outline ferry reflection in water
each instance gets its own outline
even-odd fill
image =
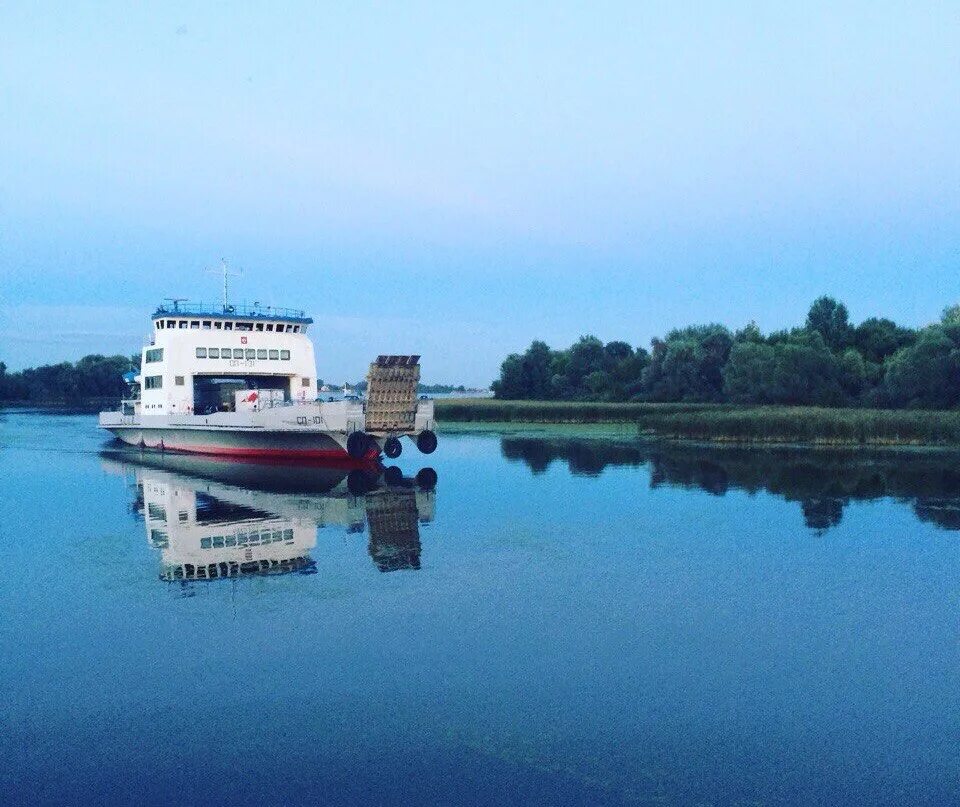
[[[310,554],[317,544],[318,527],[339,526],[352,533],[369,532],[368,553],[381,572],[420,568],[421,545],[418,525],[433,520],[436,473],[425,468],[414,478],[403,478],[398,469],[349,470],[335,467],[273,464],[237,461],[218,461],[181,454],[153,454],[122,450],[102,452],[105,468],[132,477],[135,488],[134,512],[144,520],[148,544],[161,553],[160,580],[185,582],[294,573],[308,574],[316,572],[316,562]]]

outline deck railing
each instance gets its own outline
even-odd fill
[[[282,307],[243,303],[224,306],[222,303],[212,303],[181,301],[167,301],[158,306],[154,316],[191,316],[240,317],[260,319],[308,320],[304,310]]]

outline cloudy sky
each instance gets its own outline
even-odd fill
[[[13,367],[139,349],[153,306],[166,296],[217,299],[220,281],[206,270],[225,256],[244,272],[234,280],[234,299],[303,307],[314,315],[319,374],[332,379],[361,377],[370,357],[383,351],[423,353],[426,380],[486,384],[504,356],[540,337],[559,347],[585,333],[642,344],[676,325],[714,320],[736,327],[755,319],[765,330],[799,323],[813,297],[826,292],[845,300],[855,320],[880,313],[917,326],[960,296],[960,16],[955,3],[485,3],[161,3],[11,3],[0,5],[0,357]]]

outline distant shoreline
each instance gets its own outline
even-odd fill
[[[30,410],[35,410],[47,412],[87,414],[96,414],[106,409],[116,409],[118,405],[116,395],[111,397],[83,399],[76,401],[53,400],[49,401],[0,401],[0,412],[7,410],[21,411]]]
[[[717,404],[606,403],[553,401],[517,401],[482,399],[462,399],[435,401],[436,417],[440,425],[449,424],[620,424],[636,436],[706,443],[772,445],[780,444],[826,446],[960,446],[960,411],[894,410]]]

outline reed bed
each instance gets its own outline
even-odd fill
[[[740,405],[569,402],[539,401],[506,401],[487,399],[442,399],[436,401],[436,417],[440,423],[536,423],[559,424],[612,423],[632,424],[640,436],[728,443],[794,443],[838,445],[960,445],[960,411],[898,410]]]

